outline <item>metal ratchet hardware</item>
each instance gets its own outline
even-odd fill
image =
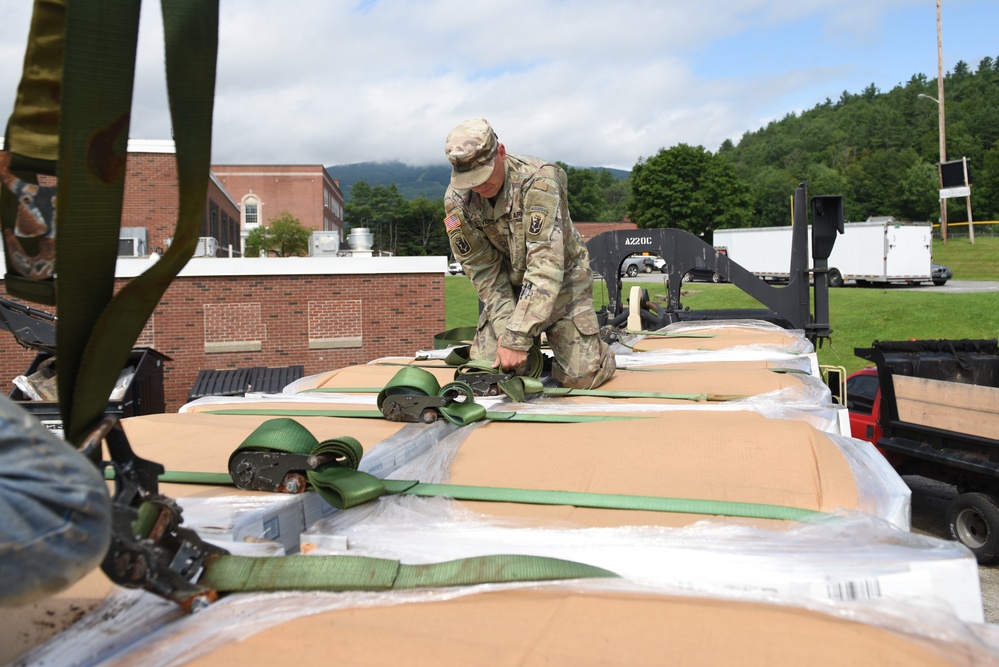
[[[452,396],[398,394],[386,396],[381,405],[381,410],[386,419],[390,421],[435,423],[439,416],[438,410],[454,401]]]
[[[138,457],[133,451],[117,418],[105,416],[80,447],[80,452],[98,459],[102,440],[107,442],[111,460],[101,462],[101,468],[113,467],[115,474],[115,490],[113,495],[111,543],[101,568],[113,582],[129,588],[143,588],[177,603],[188,612],[198,611],[217,599],[219,595],[213,589],[193,583],[211,559],[228,554],[226,550],[204,542],[193,530],[181,527],[181,510],[176,502],[158,493],[158,477],[164,470],[162,465]]]
[[[246,490],[277,492],[294,494],[304,492],[307,487],[306,471],[315,470],[333,458],[329,456],[305,455],[278,451],[260,451],[246,450],[235,453],[230,460],[229,473],[238,488]]]
[[[499,385],[508,381],[516,375],[513,373],[486,373],[470,372],[460,374],[460,380],[467,383],[473,390],[474,395],[479,396],[497,396],[500,392]]]

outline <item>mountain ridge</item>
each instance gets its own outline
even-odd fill
[[[370,186],[381,185],[386,186],[394,184],[401,195],[408,200],[423,196],[429,199],[439,199],[443,197],[449,182],[451,169],[449,165],[410,166],[398,161],[365,162],[326,166],[325,168],[330,177],[338,181],[345,201],[349,201],[351,188],[357,181],[366,181]],[[631,174],[625,170],[599,167],[586,167],[585,169],[610,171],[616,180],[626,178]]]

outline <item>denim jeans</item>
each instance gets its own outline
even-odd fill
[[[108,547],[110,537],[111,503],[106,484],[100,471],[91,461],[54,435],[26,411],[5,396],[0,395],[0,605],[11,606],[27,603],[57,592],[78,580],[99,564]]]

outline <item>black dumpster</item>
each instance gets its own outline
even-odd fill
[[[136,347],[131,351],[125,369],[131,369],[131,378],[126,377],[121,387],[117,387],[116,395],[109,397],[109,401],[105,414],[123,418],[141,415],[161,413],[165,412],[164,379],[164,364],[171,358],[149,347]],[[8,396],[20,406],[37,417],[48,428],[61,433],[62,429],[62,422],[57,401],[32,400],[20,388],[15,387]],[[41,352],[35,358],[25,374],[29,376],[34,373],[53,356],[46,352]]]

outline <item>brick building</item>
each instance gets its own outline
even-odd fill
[[[628,220],[613,222],[579,222],[573,221],[573,224],[582,237],[584,243],[596,236],[607,231],[630,230],[634,230],[638,229],[637,224]]]
[[[130,140],[128,144],[127,167],[122,217],[122,238],[136,238],[134,243],[121,245],[121,254],[136,256],[148,255],[155,251],[162,253],[168,246],[175,229],[179,201],[174,141]],[[217,253],[207,253],[201,248],[198,254],[215,254],[228,257],[230,246],[236,255],[241,251],[240,228],[240,208],[214,175],[211,175],[200,237],[216,239]]]
[[[411,355],[421,349],[433,349],[433,335],[445,329],[445,304],[444,289],[446,257],[368,258],[345,257],[311,258],[193,258],[165,293],[136,344],[140,347],[150,347],[170,357],[164,371],[166,410],[174,413],[186,400],[200,369],[228,369],[258,366],[273,367],[303,364],[307,375],[392,355]],[[13,378],[24,373],[37,353],[20,347],[11,334],[0,330],[0,380],[5,394],[11,392]],[[116,284],[118,288],[150,266],[152,258],[119,258]],[[0,279],[0,297],[8,297]]]
[[[152,348],[171,358],[164,370],[166,411],[175,411],[185,402],[200,370],[303,365],[308,375],[389,355],[406,354],[433,347],[433,336],[445,328],[444,281],[446,257],[391,258],[373,257],[242,258],[240,254],[247,231],[287,210],[309,228],[343,234],[343,198],[338,183],[320,166],[213,166],[200,236],[216,240],[217,252],[203,245],[165,294],[135,346]],[[116,284],[118,289],[159,258],[149,256],[167,248],[174,232],[179,201],[173,141],[129,141]],[[0,328],[0,390],[10,394],[13,379],[26,371],[37,352],[20,347],[13,336]],[[0,297],[8,297],[0,276]],[[49,313],[52,309],[27,304]]]
[[[337,180],[330,177],[322,165],[216,165],[211,168],[214,175],[240,208],[243,240],[255,228],[286,212],[298,219],[306,228],[317,231],[336,231],[343,241],[343,196]]]

